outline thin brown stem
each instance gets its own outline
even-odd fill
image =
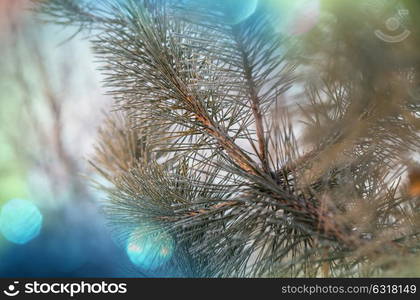
[[[236,38],[236,42],[238,46],[239,50],[241,54],[245,78],[248,90],[251,109],[254,117],[256,129],[256,133],[258,142],[258,149],[257,154],[262,164],[263,169],[267,172],[269,171],[268,156],[266,144],[265,132],[262,113],[261,112],[260,102],[261,102],[257,92],[257,87],[253,75],[253,71],[251,62],[249,61],[249,57],[248,53],[244,50],[245,48],[240,38],[240,35],[236,26],[233,30],[233,34]]]
[[[244,73],[248,88],[250,100],[251,109],[254,116],[256,129],[256,133],[258,142],[258,152],[257,154],[261,161],[263,167],[265,171],[269,170],[267,155],[266,143],[264,126],[263,121],[263,117],[261,111],[260,104],[260,100],[257,93],[255,83],[253,79],[252,73],[252,69],[249,62],[247,54],[243,51],[241,51],[243,60],[244,68]]]

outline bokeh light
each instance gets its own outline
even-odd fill
[[[280,23],[276,24],[276,29],[283,34],[288,35],[300,35],[308,32],[316,26],[319,20],[320,16],[321,5],[320,0],[268,0],[269,4],[273,9],[273,12],[278,15]]]
[[[9,26],[8,25],[8,22],[12,20],[13,21],[21,17],[24,11],[25,7],[29,4],[30,0],[0,0],[0,37],[5,31],[5,27]]]
[[[233,25],[238,24],[244,21],[248,18],[253,14],[254,14],[258,6],[258,0],[190,0],[186,2],[192,7],[198,5],[201,7],[204,7],[209,10],[216,9],[224,11],[227,17],[227,22]]]
[[[36,205],[29,201],[20,199],[12,199],[4,204],[0,212],[0,231],[8,241],[18,244],[25,244],[35,238],[40,232],[42,225],[43,217]]]
[[[249,0],[245,1],[241,0],[224,0],[220,1],[222,2],[226,10],[227,14],[229,18],[229,23],[233,24],[237,24],[242,22],[248,18],[256,11],[258,4],[258,0]]]
[[[150,230],[150,226],[143,225],[134,231],[131,234],[126,247],[127,254],[131,262],[135,265],[145,270],[154,270],[160,267],[170,260],[174,251],[174,243],[172,237],[162,230]]]

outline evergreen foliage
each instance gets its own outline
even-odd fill
[[[175,241],[174,256],[169,262],[149,275],[164,274],[170,267],[173,276],[202,277],[263,276],[363,276],[394,275],[407,263],[418,261],[420,221],[415,156],[419,149],[419,94],[413,93],[419,85],[420,27],[415,16],[404,20],[414,33],[400,44],[388,44],[373,35],[393,6],[387,1],[323,1],[323,13],[319,24],[309,33],[296,38],[277,33],[273,26],[278,20],[263,0],[257,11],[244,21],[232,25],[233,13],[217,0],[210,8],[201,1],[159,0],[99,1],[50,0],[37,3],[37,9],[50,20],[62,24],[79,26],[92,40],[109,91],[114,97],[118,112],[111,114],[99,135],[96,154],[91,163],[110,184],[101,186],[109,196],[105,211],[124,241],[132,228],[146,224],[151,233],[163,231]],[[420,13],[419,5],[414,1],[405,1],[412,17]]]

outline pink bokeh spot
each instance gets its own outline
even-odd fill
[[[295,16],[291,20],[289,27],[289,34],[294,35],[300,35],[308,32],[315,27],[319,20],[320,14],[320,5],[319,1],[306,1],[310,3],[303,5],[295,12]]]
[[[298,36],[306,33],[313,29],[318,23],[321,13],[321,7],[320,0],[270,0],[275,14],[278,13],[278,24],[276,25],[277,31],[289,36],[293,35]]]
[[[7,25],[11,22],[16,22],[21,16],[28,4],[29,4],[29,0],[0,0],[0,31],[5,30]]]
[[[290,25],[290,34],[295,35],[300,35],[308,32],[315,27],[318,22],[320,14],[320,13],[319,9],[311,9],[307,8],[309,9],[304,9],[304,11],[303,12],[299,12],[295,18],[292,21]]]

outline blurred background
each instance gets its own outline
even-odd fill
[[[90,184],[91,171],[87,159],[92,152],[97,130],[105,111],[110,111],[110,102],[101,86],[99,74],[95,69],[94,60],[88,41],[79,36],[72,37],[78,28],[64,29],[58,26],[42,24],[29,9],[31,5],[29,0],[0,0],[0,202],[0,277],[26,276],[100,276],[140,276],[139,272],[133,268],[124,250],[115,243],[100,211],[99,199],[103,198]]]

